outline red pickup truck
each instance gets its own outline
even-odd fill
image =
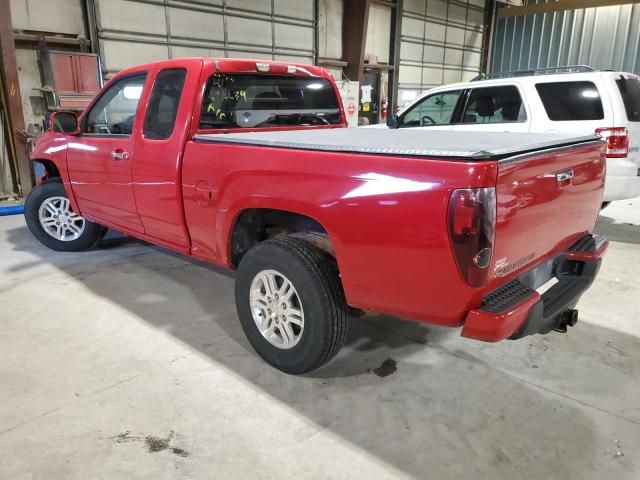
[[[39,137],[31,158],[45,166],[48,179],[34,189],[26,200],[26,222],[36,238],[54,250],[73,251],[93,247],[107,227],[236,271],[236,303],[240,321],[251,344],[262,358],[283,372],[304,373],[332,359],[345,340],[349,311],[384,313],[462,329],[462,335],[484,341],[520,338],[531,334],[565,330],[577,321],[576,303],[595,278],[608,241],[592,234],[603,194],[606,146],[600,138],[553,135],[341,128],[346,124],[333,79],[324,69],[308,66],[244,60],[181,59],[144,65],[121,72],[108,83],[80,118],[66,111],[53,114],[51,130]]]

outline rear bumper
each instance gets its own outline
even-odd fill
[[[461,334],[466,337],[489,342],[494,342],[506,339],[517,339],[537,333],[543,334],[563,327],[566,320],[566,313],[574,308],[582,294],[589,288],[598,273],[602,258],[608,246],[608,240],[596,235],[587,235],[553,260],[553,274],[559,282],[541,295],[521,282],[520,279],[515,279],[493,291],[484,298],[480,308],[472,310],[467,315]]]
[[[607,159],[607,168],[603,198],[603,202],[628,199],[636,197],[640,192],[640,170],[637,164],[627,159],[614,159]]]

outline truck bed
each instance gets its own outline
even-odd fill
[[[457,132],[437,130],[387,129],[359,128],[355,129],[331,129],[303,131],[256,132],[246,133],[195,135],[194,140],[199,142],[235,144],[281,148],[391,156],[441,158],[452,160],[458,159],[466,161],[501,160],[523,154],[585,143],[601,141],[599,137],[592,135],[575,136],[564,134],[511,133],[497,132]]]

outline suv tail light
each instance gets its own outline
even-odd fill
[[[595,133],[607,141],[606,157],[611,158],[623,158],[628,156],[629,139],[628,136],[627,128],[623,127],[612,127],[608,128],[598,128]]]
[[[449,231],[453,253],[459,270],[462,276],[471,287],[482,287],[487,281],[489,275],[495,234],[496,214],[496,191],[492,186],[485,188],[463,189],[454,190],[450,198],[448,211]]]

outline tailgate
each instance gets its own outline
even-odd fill
[[[604,185],[605,163],[603,142],[592,141],[500,160],[496,191],[497,197],[497,219],[492,268],[493,284],[500,283],[506,278],[511,278],[558,253],[584,235],[592,231],[600,209]]]

